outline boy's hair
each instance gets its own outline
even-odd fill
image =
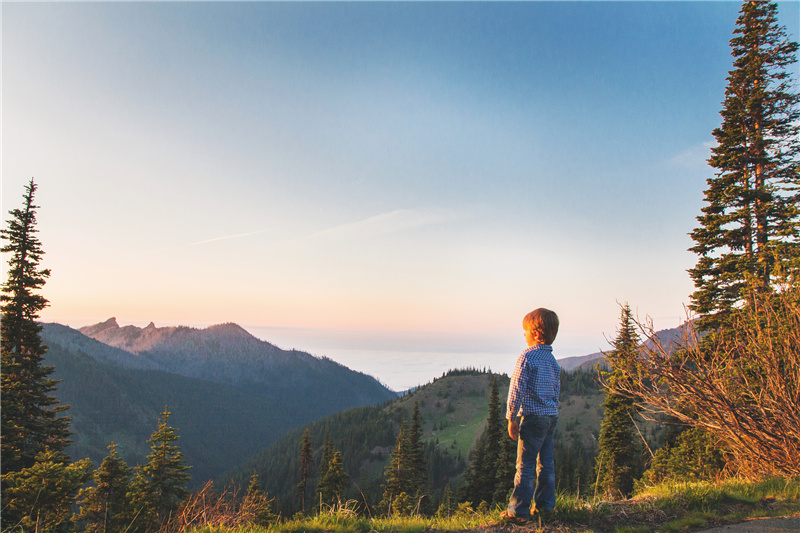
[[[544,338],[545,344],[551,345],[555,339],[558,332],[559,324],[559,320],[557,314],[550,310],[543,308],[539,308],[527,314],[523,319],[523,327],[526,331],[533,332],[540,332]]]

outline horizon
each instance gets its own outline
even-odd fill
[[[158,329],[165,329],[185,327],[199,330],[229,324],[239,327],[258,340],[271,344],[285,351],[297,350],[318,357],[328,358],[352,370],[369,375],[395,392],[401,392],[429,383],[451,370],[470,368],[489,370],[494,373],[510,375],[518,357],[527,347],[504,344],[502,339],[474,337],[471,345],[454,346],[447,338],[428,335],[421,336],[410,333],[364,331],[316,330],[309,328],[268,328],[248,327],[232,322],[227,322],[200,327],[181,324],[161,325],[150,322],[144,326],[122,323],[114,316],[100,322],[78,326],[59,324],[77,330],[115,320],[119,329],[132,326],[142,330],[152,324]],[[559,352],[557,338],[554,347],[554,355],[558,361],[570,358],[601,354],[603,349],[579,355],[566,356]],[[409,348],[410,339],[416,347]]]
[[[707,165],[731,63],[729,44],[741,4],[737,2],[597,2],[448,3],[225,3],[2,3],[2,213],[19,206],[26,182],[36,179],[39,235],[45,253],[41,266],[53,271],[41,294],[50,301],[41,321],[86,326],[117,316],[120,323],[206,326],[227,322],[282,335],[283,340],[367,363],[371,353],[406,353],[424,362],[432,354],[520,354],[523,315],[538,306],[556,310],[562,322],[555,348],[559,358],[597,353],[616,334],[621,304],[628,303],[640,319],[651,318],[657,330],[674,328],[686,320],[696,256],[688,251],[711,168]],[[796,42],[800,33],[800,2],[778,2],[780,22]]]

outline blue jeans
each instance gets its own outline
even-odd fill
[[[550,511],[555,509],[555,474],[553,454],[554,450],[553,438],[559,416],[524,416],[520,422],[514,488],[508,507],[508,513],[515,516],[526,517],[531,515],[531,500],[533,499],[537,511]],[[534,492],[534,470],[536,474],[536,487]]]

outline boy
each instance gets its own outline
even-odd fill
[[[523,523],[531,517],[532,512],[539,512],[541,517],[553,514],[555,503],[555,474],[553,458],[553,438],[558,418],[558,407],[560,387],[560,368],[553,355],[551,346],[558,332],[559,321],[555,312],[540,307],[523,318],[524,333],[528,348],[519,357],[512,375],[507,404],[508,431],[511,438],[519,441],[518,445],[514,488],[508,508],[500,517],[506,522]],[[534,492],[534,468],[537,476],[536,487]],[[517,424],[516,416],[521,416],[521,421]],[[532,498],[536,506],[531,509]]]

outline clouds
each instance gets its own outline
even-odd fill
[[[399,209],[373,216],[360,221],[343,224],[319,231],[313,234],[310,238],[343,239],[353,240],[365,238],[370,238],[417,228],[454,221],[463,217],[453,210],[433,208],[418,208],[416,209]]]
[[[670,161],[674,165],[694,170],[703,169],[708,167],[707,161],[711,154],[711,149],[717,145],[716,141],[706,141],[692,146],[672,157]]]

